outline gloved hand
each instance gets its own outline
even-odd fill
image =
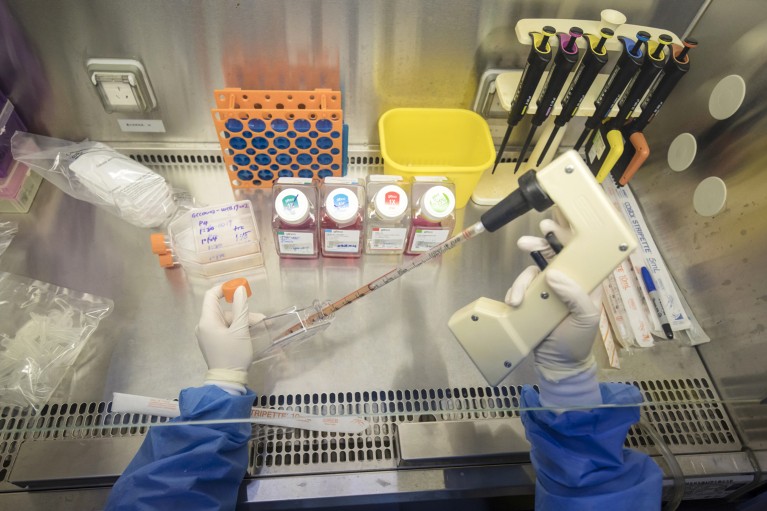
[[[225,313],[221,306],[222,290],[220,284],[208,290],[204,297],[200,321],[195,331],[201,351],[209,369],[205,378],[205,384],[215,384],[230,393],[244,394],[247,381],[247,371],[252,362],[253,354],[249,326],[262,320],[264,315],[256,313],[249,313],[245,287],[238,287],[234,293],[232,308],[232,313]]]
[[[591,350],[598,330],[600,315],[601,287],[590,296],[575,282],[563,272],[551,269],[546,271],[546,280],[552,291],[568,306],[570,313],[534,350],[536,369],[541,377],[551,383],[559,383],[566,379],[572,388],[566,394],[577,394],[583,405],[588,405],[601,403],[596,380],[596,365]],[[507,293],[505,300],[511,307],[518,307],[523,301],[525,292],[534,279],[541,271],[537,266],[530,266],[521,273]],[[524,236],[518,240],[519,248],[527,252],[538,250],[548,259],[556,255],[545,239],[531,236]],[[552,231],[564,246],[573,236],[569,228],[563,227],[552,220],[543,220],[539,226],[544,235]],[[563,404],[560,394],[549,400],[549,405]],[[554,388],[550,385],[541,385],[541,396],[542,402],[546,400],[544,389],[549,390]],[[562,393],[563,389],[557,389],[557,393]],[[579,384],[587,382],[584,388]],[[579,383],[573,387],[573,382]]]

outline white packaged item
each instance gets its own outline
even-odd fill
[[[162,177],[143,165],[115,151],[103,143],[89,141],[76,143],[18,131],[13,137],[11,143],[14,158],[28,165],[36,172],[72,197],[97,205],[139,227],[157,227],[169,220],[177,209],[171,189]]]

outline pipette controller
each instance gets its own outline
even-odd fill
[[[589,34],[583,35],[586,42],[586,51],[568,90],[561,101],[562,109],[560,114],[554,119],[554,127],[537,162],[538,166],[542,163],[559,129],[563,127],[573,118],[590,88],[601,70],[608,61],[608,55],[605,46],[606,41],[614,35],[614,31],[606,27],[601,29],[599,38]]]
[[[513,129],[525,115],[528,106],[545,70],[552,58],[552,53],[549,38],[556,34],[556,30],[550,26],[544,26],[541,32],[531,32],[530,35],[533,41],[523,73],[510,106],[509,115],[507,119],[507,128],[497,154],[492,171],[494,173],[500,161]]]
[[[562,250],[531,283],[520,306],[513,308],[504,303],[483,297],[457,311],[449,320],[448,326],[490,385],[497,385],[570,313],[567,307],[547,285],[545,274],[553,268],[564,272],[585,290],[590,292],[598,286],[611,271],[635,249],[638,243],[636,237],[595,180],[586,164],[574,150],[569,150],[539,171],[526,173],[519,178],[520,187],[496,207],[505,205],[501,218],[513,219],[533,207],[540,211],[555,203],[573,231],[573,237]]]

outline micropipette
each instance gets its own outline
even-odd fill
[[[560,115],[555,118],[554,127],[537,162],[538,167],[542,163],[559,129],[563,127],[572,119],[600,71],[608,61],[608,55],[605,46],[606,41],[614,35],[613,29],[602,28],[600,32],[600,39],[588,34],[584,35],[586,42],[586,52],[576,72],[570,87],[561,101],[562,109]]]
[[[559,41],[560,47],[554,59],[554,63],[537,101],[537,109],[531,120],[531,128],[520,152],[514,171],[516,173],[524,160],[528,148],[538,127],[544,123],[552,111],[556,101],[571,71],[577,62],[579,55],[579,49],[577,45],[577,39],[583,35],[583,31],[578,27],[571,27],[569,34],[559,34]]]
[[[549,26],[544,26],[541,33],[535,32],[530,33],[533,43],[521,78],[510,106],[509,115],[507,119],[507,127],[496,157],[492,171],[494,173],[501,159],[513,128],[520,122],[524,115],[545,69],[551,60],[552,54],[549,38],[556,34],[556,28]]]
[[[576,143],[574,149],[579,150],[583,143],[591,140],[590,136],[601,124],[604,119],[608,117],[615,104],[622,96],[624,92],[639,71],[644,60],[644,54],[641,49],[643,44],[650,38],[650,34],[640,30],[637,34],[636,42],[627,37],[617,36],[622,46],[622,53],[595,102],[595,112],[586,121],[584,129]]]

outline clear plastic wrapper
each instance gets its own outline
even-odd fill
[[[114,303],[108,299],[71,290],[47,283],[0,272],[0,377],[0,403],[39,410],[48,400],[74,363],[82,348],[101,320],[111,312]]]
[[[11,221],[0,221],[0,256],[3,254],[11,242],[18,230],[18,223]]]
[[[137,162],[115,151],[104,143],[88,141],[77,143],[18,131],[12,138],[11,145],[14,158],[28,165],[36,172],[72,197],[94,204],[139,227],[156,227],[165,223],[177,209],[172,190],[163,177]]]

